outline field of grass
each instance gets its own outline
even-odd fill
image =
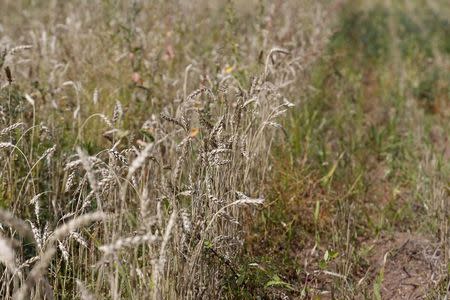
[[[353,1],[303,0],[153,0],[81,0],[77,1],[3,0],[0,8],[0,299],[448,299],[450,292],[450,6],[445,0],[357,0]]]
[[[241,261],[242,293],[252,298],[251,294],[267,294],[270,289],[291,297],[326,299],[446,299],[449,295],[449,282],[450,124],[450,41],[449,4],[416,1],[418,3],[374,4],[360,3],[342,8],[333,33],[321,58],[310,74],[310,90],[283,124],[286,129],[286,140],[274,148],[272,175],[266,187],[269,198],[247,236],[245,258]]]

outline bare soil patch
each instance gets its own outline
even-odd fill
[[[382,239],[374,242],[370,257],[371,265],[375,267],[373,274],[374,278],[379,274],[383,274],[381,288],[381,294],[383,299],[425,299],[430,289],[436,285],[442,272],[443,262],[442,255],[439,247],[427,239],[419,236],[407,233],[397,233],[390,237]]]

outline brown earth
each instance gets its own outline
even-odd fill
[[[428,292],[439,281],[438,274],[442,274],[441,268],[444,267],[443,256],[440,250],[439,246],[422,237],[406,233],[397,233],[392,236],[387,238],[383,238],[373,243],[370,260],[375,269],[373,273],[374,279],[377,275],[382,274],[381,293],[382,299],[426,299]]]

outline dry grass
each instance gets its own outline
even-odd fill
[[[3,299],[70,299],[74,298],[193,299],[225,296],[224,283],[229,273],[237,276],[234,265],[242,245],[243,213],[263,203],[262,187],[270,170],[269,154],[272,144],[283,136],[279,120],[294,104],[285,98],[294,89],[299,94],[307,85],[304,75],[320,53],[329,34],[325,20],[328,12],[319,3],[304,1],[264,1],[251,3],[218,1],[215,6],[202,0],[179,6],[177,1],[84,1],[72,2],[50,1],[3,1],[1,14],[0,66],[4,73],[0,79],[1,168],[0,181],[1,262],[7,267],[2,270],[0,294]]]
[[[450,114],[449,87],[450,45],[449,4],[443,0],[390,1],[236,0],[81,0],[77,1],[3,0],[0,11],[0,160],[0,299],[307,299],[317,297],[336,299],[378,299],[414,296],[443,299],[449,295],[449,238]]]

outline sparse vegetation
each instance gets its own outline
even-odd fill
[[[5,0],[0,11],[0,179],[0,297],[6,299],[357,299],[393,299],[400,297],[443,299],[450,293],[449,236],[450,163],[450,55],[448,43],[450,7],[445,1],[353,1],[267,0],[45,1]]]

